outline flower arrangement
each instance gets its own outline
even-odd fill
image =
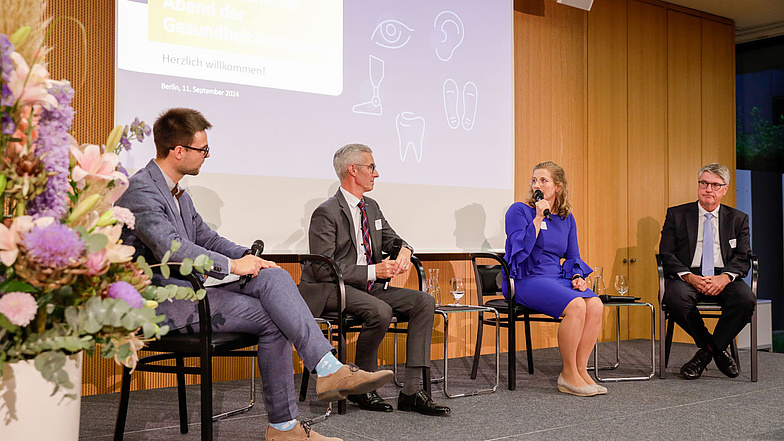
[[[9,36],[0,32],[0,193],[4,217],[0,225],[0,375],[7,363],[33,359],[36,367],[55,387],[74,388],[73,384],[62,369],[67,355],[84,351],[92,353],[100,343],[101,355],[133,368],[145,341],[167,334],[167,326],[157,326],[164,318],[154,313],[158,302],[173,298],[201,298],[205,294],[177,286],[153,287],[150,283],[153,269],[142,260],[133,263],[134,248],[122,244],[120,237],[123,228],[134,229],[134,216],[127,209],[111,206],[128,186],[128,176],[120,164],[118,153],[150,135],[150,127],[137,119],[129,126],[114,128],[104,145],[78,145],[69,133],[75,112],[70,105],[74,92],[68,82],[50,80],[44,61],[46,51],[42,44],[45,25],[34,28],[23,26]],[[186,275],[194,269],[203,272],[213,265],[204,255],[194,260],[181,263],[180,272]],[[166,258],[180,246],[175,241],[160,267],[163,273],[170,273]],[[30,41],[39,43],[37,50],[30,50]],[[26,56],[16,50],[26,46]]]

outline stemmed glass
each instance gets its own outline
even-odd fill
[[[620,274],[616,275],[614,285],[617,292],[622,296],[626,295],[629,290],[629,286],[628,285],[626,276]]]
[[[464,288],[464,284],[461,278],[451,278],[450,281],[450,292],[456,303],[452,306],[461,306],[459,300],[464,296],[465,292]]]

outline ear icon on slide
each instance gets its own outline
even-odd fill
[[[464,29],[463,24],[458,15],[450,11],[442,11],[436,18],[434,24],[434,33],[432,41],[437,57],[442,61],[449,61],[457,48],[462,43],[464,36]]]
[[[353,112],[357,113],[373,115],[382,115],[383,110],[382,108],[380,96],[380,86],[384,76],[384,61],[377,57],[370,55],[369,58],[369,69],[370,81],[372,85],[372,96],[371,100],[363,103],[357,104],[352,107]]]
[[[371,41],[384,48],[395,49],[401,48],[407,44],[410,41],[413,30],[400,21],[389,19],[378,24],[371,37]]]
[[[416,161],[420,163],[422,159],[424,134],[425,130],[425,119],[417,116],[412,112],[405,111],[396,116],[396,128],[399,141],[399,149],[401,162],[406,160],[409,150],[413,150]]]
[[[457,84],[453,79],[449,78],[443,83],[443,90],[444,108],[448,126],[452,129],[456,129],[462,125],[463,129],[467,131],[472,130],[475,121],[478,99],[478,90],[476,84],[469,81],[463,86],[462,103],[459,103],[459,88]],[[460,110],[462,110],[462,119],[461,117]],[[458,105],[462,104],[462,108]]]

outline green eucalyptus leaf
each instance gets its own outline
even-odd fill
[[[172,240],[171,251],[173,253],[175,253],[181,248],[182,244],[182,243],[176,240]]]
[[[197,299],[200,300],[202,300],[206,295],[206,289],[199,289],[195,294]]]
[[[138,267],[142,269],[142,270],[148,278],[152,278],[153,276],[153,272],[151,268],[144,257],[140,255],[137,259],[136,263]]]
[[[160,265],[160,270],[163,277],[167,279],[170,277],[170,269],[168,265],[164,263],[162,263],[161,267]]]
[[[189,274],[192,272],[193,268],[193,260],[189,258],[186,258],[181,262],[179,270],[180,274],[184,276]]]
[[[84,239],[85,245],[86,250],[91,253],[96,253],[100,251],[105,248],[108,243],[108,238],[105,234],[95,233],[88,236]]]
[[[163,265],[167,264],[172,254],[171,250],[167,251],[166,251],[162,258],[160,263]]]

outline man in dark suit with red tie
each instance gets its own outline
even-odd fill
[[[406,352],[405,384],[398,398],[398,409],[430,415],[449,415],[449,407],[436,404],[420,386],[423,368],[429,366],[431,340],[435,305],[433,297],[421,291],[385,286],[384,279],[389,279],[408,270],[411,265],[412,248],[399,237],[386,220],[376,201],[363,195],[373,189],[375,179],[379,176],[370,148],[362,144],[349,144],[336,151],[332,163],[342,185],[337,193],[319,206],[312,215],[309,230],[309,247],[311,253],[323,255],[334,260],[341,270],[345,283],[346,311],[362,318],[364,323],[356,345],[356,365],[373,373],[378,367],[378,349],[390,325],[393,312],[401,313],[409,319]],[[318,316],[324,311],[336,311],[338,307],[337,291],[335,285],[313,265],[304,267],[300,285],[300,291],[314,316]],[[360,395],[348,395],[349,400],[367,410],[390,412],[394,409],[374,391]],[[397,258],[383,258],[382,253],[392,254],[396,243],[400,246]]]
[[[700,169],[698,175],[698,201],[669,208],[665,219],[659,248],[666,277],[664,299],[665,308],[672,318],[693,338],[699,349],[693,358],[681,367],[681,374],[687,379],[698,379],[712,359],[721,372],[732,378],[739,375],[738,365],[725,349],[750,320],[757,302],[750,288],[743,280],[750,268],[750,238],[748,216],[739,210],[721,204],[721,200],[728,190],[730,175],[728,168],[720,164],[709,164]],[[708,330],[696,306],[697,302],[704,300],[717,302],[721,307],[721,315],[712,335]]]

